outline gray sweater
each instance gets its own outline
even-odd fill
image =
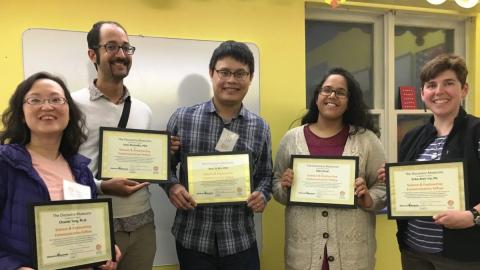
[[[285,211],[285,270],[294,270],[321,269],[325,247],[327,247],[330,270],[374,270],[376,245],[375,234],[375,210],[381,209],[385,206],[386,196],[385,185],[376,182],[378,169],[385,163],[385,156],[383,148],[379,140],[373,132],[367,130],[363,133],[358,133],[348,137],[343,154],[345,156],[359,156],[359,176],[365,179],[371,196],[374,202],[373,206],[369,209],[346,209],[318,206],[286,206]],[[288,131],[282,139],[277,154],[274,167],[273,194],[275,199],[285,205],[288,200],[288,194],[286,189],[281,187],[281,177],[283,173],[290,165],[290,156],[294,154],[301,155],[310,155],[304,133],[304,125]]]

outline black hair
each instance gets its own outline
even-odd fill
[[[378,137],[380,134],[378,128],[374,126],[373,117],[369,111],[368,107],[364,101],[362,91],[358,82],[350,72],[342,68],[333,68],[327,72],[320,83],[316,87],[314,91],[314,95],[307,112],[301,119],[301,124],[315,123],[318,121],[319,111],[317,105],[317,99],[323,85],[329,76],[334,75],[340,75],[346,79],[348,91],[348,103],[347,108],[343,115],[343,123],[346,124],[352,125],[354,128],[350,135],[356,134],[358,132],[364,132],[368,129],[375,133]]]
[[[13,143],[27,145],[30,141],[31,137],[30,130],[25,121],[23,107],[25,95],[29,92],[36,81],[43,79],[51,80],[59,84],[63,90],[69,107],[69,121],[67,126],[63,132],[59,150],[64,157],[69,157],[77,153],[80,146],[86,139],[87,137],[83,131],[85,126],[85,121],[84,116],[73,100],[68,89],[62,79],[47,72],[40,72],[32,75],[20,83],[11,97],[9,101],[9,106],[4,112],[2,116],[3,129],[0,133],[0,144]]]
[[[222,42],[214,51],[210,60],[209,67],[210,72],[213,72],[218,61],[226,57],[231,57],[236,60],[248,66],[250,75],[251,77],[254,73],[254,59],[253,55],[251,51],[245,43],[233,41],[234,40],[227,40],[229,41]]]
[[[112,24],[117,26],[120,28],[128,35],[127,32],[123,26],[117,22],[113,21],[99,21],[94,24],[93,25],[91,29],[88,33],[87,36],[87,40],[88,48],[94,50],[94,51],[97,56],[95,66],[96,70],[98,69],[97,66],[98,65],[100,60],[98,56],[99,54],[98,47],[100,44],[100,33],[101,27],[105,24]]]

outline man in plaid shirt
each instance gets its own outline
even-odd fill
[[[181,146],[172,159],[171,171],[173,184],[166,186],[167,193],[171,202],[177,209],[172,231],[176,239],[177,253],[181,270],[200,269],[256,270],[260,269],[253,216],[253,212],[262,213],[270,197],[272,176],[271,142],[269,126],[263,119],[249,111],[242,104],[254,74],[254,60],[252,52],[243,42],[226,41],[216,48],[210,60],[209,71],[213,87],[214,97],[207,102],[184,108],[179,108],[170,118],[167,129],[171,134],[180,138]],[[183,161],[184,155],[190,153],[207,153],[220,151],[249,151],[251,155],[253,182],[252,192],[245,204],[231,205],[198,206],[185,187],[185,165]],[[176,176],[176,167],[180,163],[179,177]]]

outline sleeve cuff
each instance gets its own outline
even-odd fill
[[[97,194],[102,195],[104,195],[103,190],[102,192],[101,186],[102,180],[97,180],[99,179],[94,178],[94,180],[97,190]]]

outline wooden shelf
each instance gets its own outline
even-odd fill
[[[427,110],[425,111],[422,109],[408,110],[396,109],[395,112],[398,115],[430,115],[432,114],[430,110]]]

